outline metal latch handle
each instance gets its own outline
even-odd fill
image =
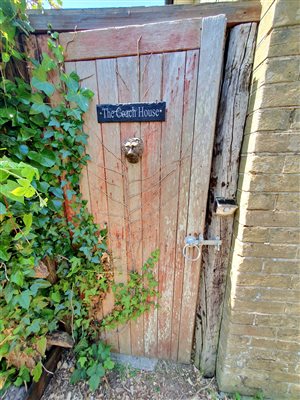
[[[215,239],[209,240],[204,240],[203,235],[199,235],[198,238],[195,236],[190,235],[186,237],[185,238],[185,245],[183,249],[183,256],[189,261],[195,261],[199,259],[201,254],[201,246],[206,245],[212,245],[216,247],[217,247],[218,252],[223,241],[217,236]],[[198,252],[197,253],[197,257],[193,258],[188,257],[187,252],[188,248],[197,248]]]

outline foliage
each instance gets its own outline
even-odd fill
[[[157,283],[151,270],[158,257],[158,251],[145,263],[143,275],[132,272],[127,285],[115,285],[106,243],[106,231],[99,228],[87,210],[86,203],[81,197],[79,183],[81,170],[86,165],[89,158],[85,151],[87,136],[83,129],[83,118],[93,94],[89,89],[81,87],[77,73],[65,74],[63,67],[63,50],[58,41],[58,33],[51,33],[48,42],[50,56],[43,52],[40,61],[32,60],[31,81],[27,82],[17,77],[12,80],[6,78],[5,73],[9,60],[20,55],[15,52],[14,34],[24,28],[14,24],[16,20],[27,22],[24,14],[24,1],[0,0],[12,7],[3,8],[0,18],[1,45],[9,56],[2,58],[0,90],[0,143],[4,156],[1,161],[3,185],[0,195],[1,226],[0,279],[0,389],[4,389],[12,382],[17,385],[39,379],[42,371],[47,342],[46,335],[58,329],[68,331],[79,344],[98,341],[100,329],[108,329],[137,317],[154,303]],[[78,359],[86,354],[88,369],[101,362],[104,370],[112,366],[105,355],[109,350],[100,342],[94,346],[76,347]],[[102,320],[98,320],[95,306],[102,302],[111,285],[115,291],[116,303],[113,312]],[[93,376],[103,369],[98,366],[96,370],[90,369],[90,386],[94,388],[101,382]],[[58,73],[58,81],[54,84],[50,77]],[[12,24],[16,29],[9,30]]]
[[[75,384],[76,383],[81,380],[88,380],[89,386],[92,391],[96,390],[99,386],[102,378],[104,377],[107,370],[112,370],[115,364],[110,357],[110,347],[101,342],[91,344],[86,338],[82,338],[76,346],[74,350],[77,357],[76,368],[71,377],[71,383]]]

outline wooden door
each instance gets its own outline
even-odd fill
[[[102,225],[107,223],[116,282],[125,282],[129,270],[140,270],[143,263],[154,249],[160,248],[160,259],[155,271],[159,283],[160,307],[109,334],[107,338],[115,350],[123,353],[189,362],[191,355],[197,297],[199,288],[200,260],[191,263],[182,257],[184,238],[189,234],[202,233],[204,228],[213,141],[223,55],[226,21],[224,15],[215,17],[69,33],[60,34],[60,41],[66,49],[66,69],[77,71],[83,85],[93,90],[95,94],[90,110],[86,116],[85,128],[89,136],[88,149],[91,159],[82,178],[81,189],[97,222]],[[166,101],[166,120],[162,122],[143,122],[97,123],[96,104],[108,104]],[[121,143],[128,137],[138,137],[144,140],[144,152],[140,162],[136,164],[129,163],[121,153]],[[112,308],[113,300],[109,295],[103,306],[103,314]]]

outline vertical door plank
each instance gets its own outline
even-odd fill
[[[200,50],[200,56],[195,118],[194,141],[192,160],[188,222],[187,234],[203,233],[204,229],[207,200],[207,196],[210,173],[211,159],[213,144],[221,72],[222,66],[226,21],[225,16],[221,15],[216,17],[211,17],[203,19]],[[190,362],[195,319],[196,305],[198,293],[201,257],[197,262],[185,261],[183,293],[182,298],[181,321],[179,345],[178,358],[179,362]],[[189,257],[193,256],[193,251],[189,250]]]
[[[160,249],[161,249],[159,274],[160,307],[158,311],[158,351],[159,357],[167,359],[170,357],[171,346],[172,310],[174,278],[175,249],[177,226],[178,195],[179,179],[179,165],[181,142],[182,118],[184,80],[185,58],[186,52],[179,52],[165,54],[163,64],[163,92],[162,96],[167,104],[167,112],[166,121],[162,125],[161,154],[161,186],[160,209]]]
[[[88,88],[94,92],[94,96],[91,101],[88,113],[84,113],[84,129],[88,136],[88,142],[86,148],[87,153],[91,158],[88,163],[81,178],[81,191],[84,199],[88,200],[88,209],[92,214],[96,223],[100,225],[101,229],[105,228],[107,221],[107,212],[106,179],[104,165],[104,157],[103,153],[101,128],[97,121],[96,106],[98,103],[98,85],[97,80],[96,65],[95,61],[89,61],[85,62],[76,62],[76,72],[80,78],[81,86]],[[100,303],[96,315],[100,321],[103,317],[103,307]]]
[[[179,199],[178,206],[177,237],[176,248],[175,274],[173,300],[172,329],[171,354],[171,359],[177,360],[178,350],[178,344],[180,325],[180,319],[182,295],[184,261],[182,253],[182,248],[186,234],[188,213],[189,195],[190,176],[191,168],[191,157],[193,146],[193,138],[195,111],[195,103],[197,84],[199,54],[199,50],[187,51],[185,71],[184,88],[183,122],[182,133],[182,141],[180,169]]]
[[[125,211],[126,227],[127,273],[133,270],[141,271],[142,256],[141,241],[142,241],[141,222],[141,163],[133,164],[129,163],[122,154],[123,170],[123,174],[124,199],[126,206]],[[120,103],[139,102],[139,79],[138,75],[139,67],[138,65],[139,61],[139,57],[125,57],[117,59],[117,74],[119,98]],[[129,354],[143,355],[143,315],[138,320],[128,323],[120,335],[120,338],[124,336],[124,340],[131,339],[131,342],[126,343],[126,349],[123,351]],[[140,137],[140,123],[121,123],[121,143],[129,138],[136,137]]]
[[[81,80],[81,86],[91,89],[95,94],[90,104],[89,112],[84,115],[85,124],[84,125],[85,131],[88,135],[87,153],[90,155],[91,159],[88,163],[87,170],[87,174],[89,182],[90,199],[90,209],[95,219],[95,222],[103,228],[107,219],[107,206],[106,185],[105,171],[103,167],[104,163],[101,132],[101,128],[97,121],[96,106],[98,103],[98,87],[95,61],[88,61],[84,62],[76,62],[76,70]],[[84,177],[82,180],[82,184],[84,184]]]
[[[123,281],[127,274],[124,270],[124,259],[126,261],[125,229],[123,183],[123,177],[121,157],[120,140],[120,127],[117,122],[112,124],[102,124],[102,130],[104,157],[104,163],[106,174],[108,205],[108,229],[109,247],[112,251],[114,272],[114,278],[117,283]],[[118,93],[116,73],[116,59],[97,60],[97,73],[99,100],[100,103],[118,103]],[[109,342],[112,346],[113,350],[122,352],[121,343],[119,347],[118,332],[115,330],[106,332],[106,336]],[[114,297],[110,291],[103,303],[103,309],[104,315],[108,314],[112,309],[114,305]]]
[[[91,205],[90,192],[89,183],[88,170],[88,166],[84,166],[82,169],[80,180],[80,191],[82,195],[83,199],[87,201],[87,208],[90,213],[91,213]],[[76,63],[74,62],[65,62],[65,72],[69,74],[73,71],[77,73],[76,67]],[[88,138],[88,143],[86,147],[86,151],[88,155],[89,153],[89,148],[88,150],[89,144],[89,140]],[[89,117],[89,113],[85,115],[87,115],[87,119]],[[97,96],[97,91],[96,94]]]
[[[145,150],[142,159],[142,216],[143,238],[142,244],[143,248],[143,263],[147,260],[152,252],[159,247],[159,215],[160,177],[160,154],[161,126],[161,122],[146,122],[141,124],[141,136],[144,142]],[[141,57],[140,70],[140,78],[141,82],[140,91],[140,98],[141,102],[150,102],[163,100],[161,96],[162,66],[162,61],[163,55],[149,55]],[[144,316],[144,334],[145,356],[157,357],[157,309],[152,308]],[[158,265],[155,265],[153,272],[156,280],[158,280]]]

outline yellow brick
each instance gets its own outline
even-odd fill
[[[255,347],[264,348],[264,349],[268,348],[272,349],[276,348],[276,349],[284,351],[297,352],[300,350],[300,344],[295,342],[282,341],[278,340],[272,340],[269,338],[259,338],[253,337],[251,341],[251,346]]]
[[[269,84],[273,83],[288,82],[298,81],[299,67],[299,56],[295,55],[291,56],[278,57],[267,59],[253,72],[252,81],[256,81],[257,88],[258,88],[265,83]]]
[[[270,33],[257,47],[255,54],[253,68],[255,69],[267,58],[284,56],[299,55],[299,44],[300,26],[291,26],[289,27],[285,27],[277,28],[273,29]]]
[[[297,193],[299,189],[300,181],[300,175],[284,174],[265,174],[247,173],[245,174],[240,174],[238,184],[239,189],[244,191],[263,192],[292,192]]]
[[[249,100],[249,112],[255,111],[260,108],[295,106],[299,106],[299,92],[300,86],[298,82],[293,82],[291,83],[287,83],[265,84],[263,86],[257,87],[253,86],[253,91],[250,95]]]
[[[266,337],[270,337],[272,338],[276,336],[276,328],[272,328],[261,326],[241,325],[233,325],[231,328],[231,334],[233,337],[233,341],[237,340],[236,335],[245,336]]]
[[[289,315],[300,315],[300,303],[298,298],[298,303],[287,303],[285,306],[285,310],[284,312]]]
[[[260,313],[274,314],[283,313],[285,312],[286,307],[285,303],[281,302],[276,302],[252,301],[242,300],[236,299],[234,303],[234,310],[236,311]],[[239,298],[239,293],[238,296]]]
[[[296,149],[300,148],[300,134],[296,132],[293,133],[289,132],[276,133],[270,132],[254,132],[244,137],[242,149],[242,154],[253,153],[290,153],[288,152],[294,153]]]
[[[235,253],[241,256],[250,257],[275,258],[296,259],[298,251],[298,246],[294,244],[286,245],[288,244],[282,244],[260,243],[246,243],[240,242],[238,244],[236,240],[234,249]]]
[[[283,171],[283,173],[296,173],[300,174],[300,163],[299,156],[295,156],[287,155],[285,161]]]
[[[270,243],[274,243],[299,244],[300,242],[300,229],[298,228],[289,228],[288,230],[284,228],[269,228],[267,238],[268,236],[268,240]]]
[[[277,194],[275,203],[274,207],[276,210],[285,211],[283,210],[290,211],[296,211],[300,210],[300,198],[299,193],[281,193]]]
[[[287,212],[276,211],[254,210],[250,210],[245,213],[240,214],[240,223],[251,226],[258,226],[281,227],[299,227],[299,213],[295,211]]]
[[[298,116],[299,114],[298,109],[293,108],[288,108],[280,109],[282,108],[260,109],[255,111],[251,114],[247,116],[245,131],[245,134],[247,134],[259,131],[286,131],[292,129],[299,129],[298,122]]]
[[[284,26],[295,25],[300,24],[299,9],[299,4],[298,0],[282,0],[277,2],[275,9],[274,19],[273,24],[274,27],[279,27]]]
[[[268,315],[257,315],[256,320],[257,325],[260,326],[267,326],[282,327],[294,329],[299,329],[300,325],[300,320],[294,316],[290,316],[284,315],[280,316]]]
[[[240,273],[237,278],[237,285],[242,286],[255,286],[259,288],[261,287],[284,288],[289,288],[291,285],[291,277],[287,275],[268,275],[253,273],[254,274],[246,273]]]
[[[293,384],[289,385],[289,394],[292,396],[294,396],[290,398],[292,399],[296,399],[299,400],[300,394],[300,385],[298,380],[297,384]]]
[[[264,227],[245,227],[244,225],[236,224],[235,225],[236,230],[235,228],[234,234],[240,241],[249,242],[264,242],[268,241],[269,235],[269,229]]]
[[[273,288],[255,287],[249,287],[239,286],[237,292],[241,299],[250,300],[259,300],[272,302],[275,301],[283,301],[281,302],[290,301],[295,301],[300,295],[300,293],[297,294],[294,290],[290,289]]]
[[[300,272],[300,267],[299,260],[265,260],[263,266],[263,272],[267,274],[288,274],[286,275],[295,274],[299,274]]]
[[[277,332],[277,338],[280,340],[287,340],[291,341],[300,342],[300,331],[296,329],[292,329],[280,328]]]
[[[241,257],[235,254],[233,263],[236,269],[240,272],[260,272],[262,271],[263,261],[262,259],[249,257]]]

